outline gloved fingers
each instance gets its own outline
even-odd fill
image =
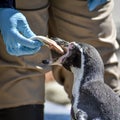
[[[32,29],[30,29],[25,16],[21,13],[18,11],[14,9],[8,8],[4,8],[6,9],[0,9],[0,27],[1,33],[3,37],[4,42],[6,46],[6,48],[9,54],[18,56],[21,55],[26,55],[33,54],[40,50],[40,49],[43,44],[42,45],[40,41],[38,41],[30,40],[29,38],[36,35],[30,30]]]
[[[110,0],[88,0],[88,7],[90,11],[92,11],[98,7],[99,6],[103,4],[104,4]]]
[[[40,42],[36,40],[35,41],[25,37],[16,29],[13,29],[10,34],[10,38],[14,39],[14,42],[16,42],[22,45],[23,46],[25,46],[29,48],[33,48],[32,49],[41,47],[43,44]]]
[[[18,56],[20,45],[16,43],[16,46],[15,43],[13,47],[12,43],[9,43],[6,45],[6,49],[9,54],[12,55]]]
[[[17,46],[13,48],[13,46],[11,47],[12,46],[7,47],[7,52],[11,55],[19,56],[24,55],[30,55],[34,54],[40,50],[40,48],[36,48],[34,49],[28,48],[24,46],[21,46],[19,43]]]
[[[18,56],[16,55],[20,52],[18,52],[20,47],[20,44],[16,42],[15,41],[13,38],[10,38],[10,41],[7,35],[3,35],[4,43],[5,43],[7,52],[11,55],[15,55]]]
[[[36,36],[34,32],[33,34],[33,32],[29,26],[29,25],[25,17],[24,16],[24,20],[22,20],[18,21],[17,28],[20,33],[25,37],[30,38],[34,36]]]
[[[25,37],[28,38],[35,37],[36,36],[34,32],[33,32],[29,26],[29,25],[25,17],[24,16],[24,20],[18,21],[18,23],[17,28],[20,33]],[[41,40],[41,43],[40,42],[40,40],[38,40],[40,44],[42,47],[43,43]]]
[[[14,29],[9,30],[9,29],[5,31],[7,32],[3,32],[4,30],[4,28],[2,32],[4,43],[5,43],[7,52],[11,55],[19,56],[24,55],[30,55],[34,54],[39,51],[42,45],[41,46],[41,42],[28,39],[29,38],[26,38],[14,28]]]
[[[3,35],[4,42],[6,46],[6,49],[9,54],[15,51],[16,51],[17,46],[18,48],[17,43],[16,44],[15,42],[13,46],[13,41],[11,39],[10,41],[7,35],[5,36]]]
[[[8,37],[4,37],[5,41],[6,47],[7,52],[11,55],[19,56],[24,55],[30,55],[35,53],[39,51],[41,47],[31,48],[24,46],[23,47],[20,43],[16,42],[14,38],[10,39],[10,40],[6,38]]]

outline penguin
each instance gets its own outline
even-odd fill
[[[73,73],[74,78],[72,90],[72,96],[71,105],[72,103],[71,110],[71,116],[72,120],[120,120],[120,99],[118,95],[107,85],[104,82],[104,65],[101,57],[96,48],[88,44],[82,43],[71,42],[66,44],[69,46],[67,46],[66,53],[57,60],[58,63],[62,64],[65,68]]]

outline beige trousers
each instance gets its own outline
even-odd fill
[[[119,47],[119,46],[116,40],[116,29],[112,17],[111,13],[114,5],[113,0],[105,4],[100,6],[95,10],[91,12],[88,10],[87,1],[88,0],[50,0],[51,5],[50,3],[49,16],[50,14],[49,21],[49,32],[50,36],[55,36],[59,37],[68,41],[72,41],[83,42],[90,44],[97,48],[104,62],[105,66],[105,82],[115,91],[120,93],[120,72],[119,74],[120,69],[118,66],[118,60],[115,52]]]
[[[46,35],[49,33],[50,36],[59,37],[69,41],[85,42],[91,44],[97,48],[101,55],[103,59],[104,63],[106,67],[105,72],[105,80],[115,91],[119,91],[120,87],[119,82],[119,73],[117,64],[118,62],[115,53],[116,50],[119,46],[116,40],[116,32],[114,24],[112,18],[111,13],[113,5],[113,0],[110,2],[97,8],[94,12],[89,12],[87,6],[87,0],[50,0],[48,4],[48,0],[36,0],[32,1],[28,0],[16,0],[16,8],[21,10],[21,12],[25,15],[32,30],[38,35]],[[45,72],[50,70],[50,67],[43,64],[42,61],[49,58],[51,52],[44,46],[38,53],[34,55],[17,57],[8,55],[6,51],[4,43],[0,35],[0,73],[1,77],[0,80],[0,108],[5,108],[12,107],[29,104],[44,104],[44,76]],[[65,73],[69,74],[70,73],[63,68],[57,67],[56,73],[56,77],[58,81],[62,80],[61,76],[65,77],[64,85],[67,92],[71,94],[72,83],[73,77],[71,73],[71,83]],[[47,23],[49,18],[49,24]]]
[[[0,109],[3,108],[9,108],[23,105],[34,104],[44,104],[44,96],[45,92],[44,89],[45,77],[45,73],[50,70],[51,67],[47,65],[43,64],[43,62],[42,61],[47,59],[48,61],[50,58],[50,52],[48,48],[44,46],[40,50],[37,54],[26,56],[17,57],[9,55],[6,51],[4,42],[3,41],[1,34],[0,37]],[[30,26],[35,33],[41,35],[46,35],[48,34],[47,29],[48,29],[47,25],[48,19],[48,5],[47,1],[43,0],[43,2],[38,0],[31,2],[32,3],[33,4],[29,4],[30,2],[29,0],[22,1],[20,0],[16,0],[16,7],[18,8],[25,9],[20,11],[27,17]],[[39,6],[39,9],[35,8]]]

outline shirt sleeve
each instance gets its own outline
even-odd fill
[[[15,6],[15,0],[0,0],[0,8],[14,8]]]

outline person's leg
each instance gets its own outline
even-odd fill
[[[120,7],[120,0],[114,0],[114,6],[112,14],[113,12],[113,18],[115,22],[117,30],[117,39],[120,44],[120,13],[119,15]]]
[[[16,108],[11,108],[0,110],[0,120],[44,120],[43,107],[45,106],[41,105],[24,105],[26,106],[14,107]]]
[[[111,14],[113,7],[113,0],[112,1],[100,6],[94,11],[90,12],[88,9],[87,0],[75,0],[77,1],[71,0],[51,0],[50,14],[49,25],[49,32],[50,36],[55,37],[53,36],[58,37],[71,42],[71,41],[84,42],[92,45],[97,48],[102,58],[105,65],[105,81],[113,90],[118,92],[120,85],[119,83],[120,81],[119,75],[120,77],[118,65],[118,61],[117,57],[115,53],[119,46],[116,40],[116,31],[114,23]]]
[[[120,68],[118,64],[112,64],[114,65],[110,64],[107,64],[109,65],[105,65],[105,83],[108,84],[120,97],[120,75],[119,77],[120,72],[119,74]]]

